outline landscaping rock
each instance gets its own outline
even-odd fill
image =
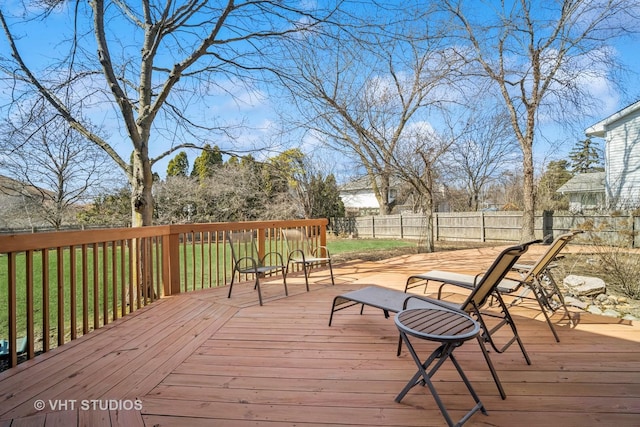
[[[594,305],[590,305],[587,310],[590,313],[599,315],[603,314],[602,310],[598,307]]]
[[[575,287],[583,285],[585,283],[584,279],[586,279],[582,276],[572,275],[567,275],[563,280],[564,285],[565,285],[569,287]]]
[[[588,305],[587,303],[573,297],[569,296],[565,297],[565,303],[569,306],[571,306],[585,310],[587,309]]]
[[[568,275],[562,282],[571,289],[571,293],[576,296],[587,296],[600,294],[606,292],[606,283],[600,278],[582,276],[572,275]]]
[[[603,315],[611,317],[615,317],[617,318],[621,316],[621,315],[618,311],[611,309],[606,309],[603,313]]]

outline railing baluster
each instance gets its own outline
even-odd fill
[[[182,251],[183,261],[181,267],[183,271],[183,276],[184,292],[188,292],[187,265],[187,251],[186,247],[187,233],[183,233],[182,236]]]
[[[163,296],[162,291],[162,285],[161,273],[162,269],[161,258],[161,252],[162,250],[161,245],[161,241],[160,237],[155,236],[154,239],[155,258],[156,264],[155,272],[156,278],[156,291],[159,299]]]
[[[111,246],[111,267],[112,289],[112,317],[114,321],[118,318],[118,282],[117,265],[118,261],[117,252],[117,241],[110,242]]]
[[[76,305],[77,299],[76,256],[76,250],[74,246],[70,246],[69,249],[69,272],[70,284],[69,282],[70,290],[69,300],[70,308],[70,339],[73,340],[77,338],[77,309]]]
[[[119,240],[118,242],[120,265],[119,273],[120,277],[120,292],[121,306],[120,308],[122,318],[127,314],[127,287],[125,271],[125,251],[124,240]]]
[[[88,275],[88,258],[87,245],[83,243],[81,247],[82,255],[82,306],[83,314],[82,312],[83,324],[83,334],[87,334],[89,331],[89,290],[88,282],[89,284]]]
[[[98,244],[95,242],[92,246],[93,284],[93,311],[94,329],[98,329],[100,327],[99,322],[99,315],[100,311],[99,306],[99,280],[98,257]]]
[[[43,333],[43,351],[46,352],[50,350],[50,331],[49,288],[49,250],[45,248],[41,251],[42,261],[42,305],[43,303],[42,311]]]
[[[109,265],[108,260],[108,252],[107,243],[103,242],[101,246],[102,258],[101,268],[102,274],[102,298],[103,326],[109,324],[109,316],[108,309],[109,311],[108,290],[108,273],[107,266]]]
[[[10,252],[7,259],[8,265],[8,323],[9,329],[8,334],[9,350],[9,366],[12,367],[17,365],[17,353],[16,349],[17,335],[17,290],[16,267],[16,253]]]
[[[64,302],[64,266],[63,247],[56,247],[56,255],[57,263],[56,261],[57,273],[57,345],[59,346],[64,344],[65,338],[65,322],[64,315],[65,311]]]
[[[34,308],[34,273],[33,250],[27,250],[25,256],[26,258],[25,262],[26,274],[26,301],[27,329],[26,333],[28,346],[27,349],[27,358],[32,359],[35,354],[35,331]]]
[[[224,232],[221,233],[217,232],[216,234],[217,268],[218,268],[216,276],[216,285],[218,286],[219,281],[221,276],[220,272],[222,269],[222,280],[227,277],[227,261],[228,257],[226,249],[225,240]],[[220,266],[220,261],[222,258],[222,266]],[[222,245],[220,239],[220,238],[222,235]]]
[[[197,276],[196,269],[196,235],[195,231],[190,233],[191,237],[191,255],[192,253],[191,267],[192,273],[191,271],[192,281],[192,290],[195,291],[196,289],[196,274]]]

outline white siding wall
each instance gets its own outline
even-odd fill
[[[569,193],[569,212],[580,212],[592,210],[599,210],[605,208],[605,198],[603,193]]]
[[[340,196],[342,199],[344,205],[347,209],[351,208],[362,209],[372,208],[379,209],[380,207],[378,202],[375,196],[371,191],[361,190],[363,191],[347,192],[341,192]]]
[[[610,124],[606,130],[606,180],[607,194],[609,203],[620,208],[640,206],[640,109],[618,121]]]

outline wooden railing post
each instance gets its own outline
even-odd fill
[[[163,277],[163,284],[165,296],[180,294],[180,268],[179,233],[170,233],[162,235]]]
[[[256,232],[257,232],[256,240],[257,239],[258,254],[261,260],[265,255],[266,253],[266,241],[265,243],[266,237],[265,238],[266,233],[266,229],[264,228],[258,228]]]
[[[327,240],[327,223],[324,223],[320,225],[320,246],[326,246]]]

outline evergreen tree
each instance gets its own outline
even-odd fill
[[[167,169],[166,177],[177,176],[186,176],[189,168],[189,163],[188,158],[186,152],[181,151],[171,160],[169,161]]]
[[[278,194],[286,193],[296,185],[296,176],[300,175],[304,170],[304,154],[298,149],[289,149],[276,156],[269,158],[264,165],[263,172],[263,176],[266,193],[272,196]]]
[[[561,210],[568,209],[568,201],[565,196],[556,192],[562,185],[572,178],[572,173],[568,170],[569,162],[566,160],[561,160],[557,161],[550,161],[545,172],[542,176],[538,185],[537,198],[537,208],[543,210]]]
[[[320,218],[343,217],[345,213],[344,205],[339,195],[339,190],[334,175],[331,174],[324,179],[319,175],[313,177],[310,184],[310,191],[315,194],[311,198],[313,202],[311,218]]]
[[[191,176],[201,180],[212,176],[215,169],[223,165],[222,154],[218,146],[213,147],[206,143],[200,156],[195,159]]]
[[[84,224],[117,226],[122,227],[129,227],[131,224],[131,191],[129,187],[117,189],[110,193],[101,194],[94,198],[93,203],[89,205],[77,215],[77,219],[80,223]]]
[[[569,158],[571,161],[571,170],[574,174],[579,173],[584,173],[604,171],[599,153],[597,147],[589,137],[584,140],[578,142],[570,153]]]

